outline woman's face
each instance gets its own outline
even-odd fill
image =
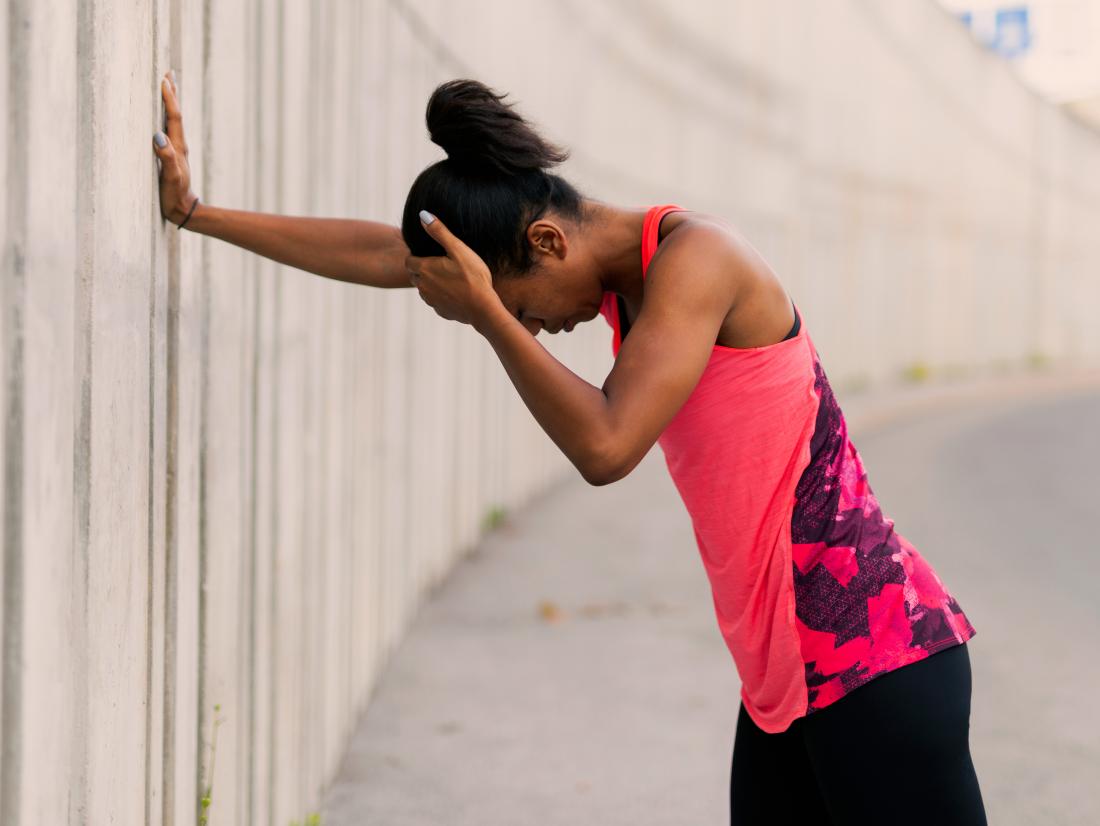
[[[603,288],[593,263],[585,260],[575,235],[568,240],[561,226],[554,220],[540,219],[529,226],[527,235],[535,265],[531,272],[521,275],[494,273],[493,280],[494,288],[506,308],[534,335],[544,328],[551,335],[563,330],[569,331],[577,324],[591,320],[598,315],[603,298]]]

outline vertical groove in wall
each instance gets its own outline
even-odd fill
[[[167,329],[166,400],[166,477],[165,506],[164,627],[164,664],[161,759],[162,819],[163,826],[171,826],[174,820],[174,792],[176,740],[175,727],[176,718],[178,605],[177,550],[177,480],[179,384],[178,353],[179,275],[180,265],[178,255],[169,259],[166,317]]]
[[[413,527],[413,509],[411,502],[415,501],[416,483],[412,452],[412,439],[410,435],[421,423],[411,424],[418,412],[414,406],[414,382],[411,378],[417,375],[414,350],[416,315],[420,308],[406,301],[404,307],[405,320],[403,326],[403,356],[404,368],[402,394],[403,404],[402,419],[408,423],[401,439],[402,459],[402,482],[404,489],[401,518],[403,525],[401,533],[402,539],[400,547],[393,550],[400,556],[401,574],[399,593],[399,610],[397,618],[397,627],[403,627],[410,614],[411,591],[410,584],[413,574],[414,539],[418,536]]]
[[[271,359],[269,399],[271,414],[271,432],[269,449],[271,461],[271,524],[270,585],[268,613],[270,651],[268,661],[268,749],[266,755],[266,803],[270,824],[275,824],[276,808],[275,790],[277,778],[276,770],[279,740],[277,722],[279,697],[277,676],[280,653],[280,639],[276,624],[280,609],[278,567],[279,532],[279,423],[280,362],[278,356],[280,349],[277,344],[281,310],[281,280],[276,276],[273,287]],[[281,157],[281,147],[276,151],[277,157]]]
[[[314,525],[320,521],[320,503],[312,499],[316,491],[317,469],[311,458],[317,458],[313,444],[315,423],[311,403],[316,395],[316,388],[309,383],[316,373],[306,364],[303,371],[303,381],[306,386],[303,395],[303,447],[305,454],[303,473],[306,485],[302,499],[304,504],[302,541],[297,550],[302,573],[302,592],[300,605],[303,633],[303,673],[312,679],[302,680],[299,696],[299,726],[298,775],[300,783],[296,807],[303,808],[312,795],[312,780],[315,739],[309,736],[314,727],[307,725],[311,709],[318,706],[313,699],[314,682],[312,678],[317,672],[316,612],[309,609],[314,588],[314,571],[323,564],[323,548],[315,540]],[[316,95],[309,94],[307,107],[309,127],[306,136],[306,168],[298,171],[306,175],[306,214],[316,215],[316,176],[309,174],[315,157],[317,118]],[[319,4],[310,4],[307,62],[308,80],[306,89],[316,89],[317,36]],[[317,301],[315,291],[308,291],[308,301],[302,301],[307,320],[303,332],[305,353],[308,358],[316,331],[308,321]],[[309,553],[309,548],[318,548],[321,553]]]
[[[419,479],[415,478],[416,471],[401,473],[404,490],[401,503],[402,541],[400,548],[394,550],[400,555],[401,573],[399,592],[399,610],[396,619],[397,628],[403,628],[412,613],[413,596],[411,584],[415,574],[413,556],[420,553],[415,543],[420,537],[413,524],[414,509],[411,503],[417,500],[415,493]],[[402,468],[414,469],[411,432],[422,423],[416,419],[418,412],[415,406],[414,383],[410,378],[417,375],[415,346],[417,318],[421,309],[418,302],[404,302],[405,320],[403,324],[403,351],[404,371],[402,383],[403,421],[410,423],[403,431],[402,446]],[[412,83],[404,82],[400,87],[406,95],[412,87]],[[402,162],[409,162],[408,149],[402,152]],[[402,35],[404,44],[408,43],[407,35]],[[404,202],[404,193],[398,193],[399,198]],[[410,61],[403,57],[406,67]]]
[[[250,387],[248,401],[249,423],[249,447],[246,545],[248,590],[246,627],[247,633],[246,674],[247,710],[245,738],[246,746],[246,767],[244,773],[244,818],[241,822],[251,824],[255,822],[256,734],[256,666],[257,574],[258,444],[260,355],[263,343],[262,288],[262,260],[260,256],[252,256],[252,292],[253,330],[251,352],[251,380],[246,386]],[[258,3],[254,20],[256,45],[253,95],[253,117],[254,209],[264,210],[264,164],[266,157],[261,113],[265,89],[263,81],[265,35],[263,5]]]
[[[238,393],[237,416],[237,449],[236,477],[240,514],[236,523],[238,541],[236,590],[238,594],[236,604],[237,614],[235,659],[236,673],[232,686],[236,703],[234,763],[232,770],[234,787],[235,823],[243,823],[243,803],[245,796],[241,791],[244,782],[245,742],[247,728],[245,691],[248,666],[248,653],[245,649],[249,635],[247,602],[250,586],[246,580],[248,568],[247,503],[247,406],[245,395],[248,384],[246,372],[247,354],[247,328],[250,312],[248,274],[255,267],[255,262],[245,258],[238,283],[239,293],[236,308],[236,319],[239,335],[237,339],[238,379],[236,387]],[[247,203],[247,171],[242,163],[241,173],[243,182],[241,188]]]
[[[328,445],[331,417],[326,415],[329,405],[331,389],[328,366],[331,362],[330,344],[333,320],[331,316],[331,295],[327,285],[320,285],[315,294],[319,303],[319,323],[315,329],[320,333],[319,350],[320,359],[316,373],[319,381],[317,415],[318,496],[317,513],[321,516],[317,524],[316,540],[320,554],[317,569],[319,583],[315,590],[314,614],[318,621],[316,650],[320,666],[313,671],[316,694],[312,706],[314,713],[311,726],[318,736],[312,756],[316,758],[309,770],[313,779],[307,806],[311,804],[322,788],[327,759],[328,722],[327,718],[329,673],[334,664],[328,660],[329,642],[328,608],[330,559],[336,554],[329,541],[331,510],[328,506],[331,488]],[[313,73],[310,88],[318,104],[310,135],[309,167],[316,192],[311,214],[329,210],[326,200],[316,196],[323,192],[328,196],[334,185],[327,166],[320,162],[328,153],[321,150],[325,139],[332,135],[329,102],[332,80],[326,72],[332,48],[328,40],[331,31],[331,23],[324,4],[316,4],[318,18],[313,42],[315,58],[311,63]]]
[[[196,752],[195,819],[197,823],[201,814],[201,799],[205,791],[203,784],[205,753],[203,737],[204,709],[206,698],[206,681],[203,667],[207,654],[206,587],[208,568],[206,487],[208,430],[208,404],[210,379],[209,352],[211,297],[210,276],[212,239],[204,234],[200,240],[200,341],[198,427],[198,554],[199,558],[197,583],[199,591],[197,603],[198,640],[195,665],[198,673],[197,688],[196,730],[194,735],[199,746]],[[211,0],[203,0],[202,47],[202,140],[203,152],[202,191],[212,199],[216,196],[212,184],[212,114],[210,66],[211,50]]]
[[[24,442],[24,318],[26,283],[25,261],[29,163],[28,122],[29,112],[30,0],[10,0],[8,8],[8,54],[7,169],[7,239],[1,273],[4,283],[2,292],[4,373],[6,408],[4,412],[4,550],[2,666],[3,693],[0,708],[0,729],[3,733],[0,767],[0,824],[19,826],[21,817],[22,753],[23,736],[24,552],[23,542]]]
[[[280,609],[278,552],[279,546],[279,494],[280,490],[279,435],[280,431],[279,400],[281,368],[279,340],[280,336],[282,280],[282,270],[277,266],[273,273],[273,294],[270,379],[271,453],[271,545],[269,581],[269,658],[268,699],[267,806],[269,826],[274,826],[277,817],[275,793],[277,777],[275,768],[279,751],[277,713],[279,699],[277,675],[280,652],[280,639],[276,624]],[[275,127],[272,145],[275,181],[274,208],[277,213],[284,213],[283,159],[284,145],[283,128],[285,87],[284,82],[285,61],[279,60],[275,74]],[[284,41],[285,0],[279,0],[276,9],[276,48],[281,49]]]
[[[378,448],[377,476],[379,480],[377,549],[376,558],[378,590],[376,621],[377,653],[375,674],[380,672],[388,653],[390,618],[396,598],[393,586],[393,560],[387,544],[393,538],[396,518],[390,506],[397,486],[382,483],[393,463],[391,455],[394,448],[389,437],[392,418],[388,389],[389,367],[399,355],[399,348],[393,332],[394,301],[379,301],[377,311],[379,334],[374,342],[379,363],[376,379]],[[388,120],[392,96],[387,68],[393,55],[391,37],[393,12],[388,2],[375,17],[381,34],[375,41],[380,47],[378,97],[374,109]],[[376,199],[380,211],[392,201],[390,175],[386,173],[394,142],[388,128],[378,129],[378,171]]]
[[[88,674],[88,612],[91,494],[91,443],[92,331],[96,189],[97,185],[94,137],[97,70],[95,28],[97,0],[77,0],[77,54],[76,69],[77,120],[75,132],[87,138],[77,142],[75,212],[77,246],[74,307],[74,380],[79,387],[75,415],[73,493],[74,545],[72,559],[73,586],[72,673],[78,675]],[[88,681],[78,677],[73,680],[73,734],[70,773],[70,818],[75,822],[87,822],[87,781],[89,709]]]
[[[376,678],[388,656],[390,635],[389,624],[394,598],[391,573],[392,558],[384,541],[393,535],[390,526],[395,518],[386,506],[389,496],[386,485],[380,482],[379,541],[377,545],[378,607],[376,618],[377,637],[379,641],[375,672]],[[392,6],[387,3],[375,20],[382,31],[382,57],[379,63],[380,81],[378,85],[380,93],[376,111],[388,115],[392,96],[385,66],[390,66],[393,54],[391,33],[392,27]],[[377,428],[382,435],[380,442],[378,475],[380,479],[389,465],[390,446],[385,443],[389,425],[389,405],[385,401],[388,372],[384,367],[379,369],[376,390],[379,399]],[[391,306],[389,302],[383,304],[379,314],[383,336],[378,355],[381,366],[389,363],[395,352],[394,343],[384,310]],[[379,129],[380,146],[378,157],[384,160],[380,167],[390,158],[392,143],[390,129]],[[381,174],[378,201],[382,204],[392,203],[388,174]]]
[[[164,619],[163,687],[161,763],[161,826],[174,826],[175,819],[177,659],[178,610],[177,529],[179,393],[179,320],[181,263],[179,242],[169,233],[170,249],[167,265],[168,284],[166,314],[166,435],[164,553]],[[186,82],[183,61],[182,0],[169,0],[169,35],[168,42],[169,62],[181,72],[178,80]],[[154,71],[158,81],[160,72]]]
[[[310,388],[302,393],[302,438],[300,447],[302,454],[302,495],[296,506],[302,509],[300,542],[292,552],[297,555],[296,568],[301,574],[298,610],[301,627],[299,638],[302,649],[300,653],[302,667],[296,671],[298,708],[296,717],[297,731],[297,794],[294,807],[299,808],[308,797],[308,778],[304,767],[308,765],[309,745],[306,722],[310,706],[306,692],[310,682],[304,678],[313,673],[313,655],[315,646],[310,636],[312,630],[311,613],[307,610],[311,585],[310,566],[305,560],[313,561],[313,557],[305,552],[310,546],[311,511],[308,500],[313,491],[310,458],[310,431],[312,424],[309,401],[312,394]],[[308,312],[308,307],[298,288],[296,292],[302,300],[296,309],[296,313]],[[304,384],[308,382],[309,370],[304,369],[299,380]],[[308,331],[303,331],[303,346],[308,354]]]
[[[255,317],[254,306],[250,306],[257,263],[256,256],[245,257],[238,283],[239,293],[237,319],[239,336],[237,340],[238,399],[237,410],[237,479],[240,513],[238,532],[237,575],[237,644],[235,648],[237,671],[232,687],[236,705],[233,732],[237,742],[233,751],[233,823],[244,826],[244,804],[248,794],[242,790],[248,783],[246,768],[249,759],[248,680],[251,652],[248,647],[251,634],[249,597],[253,590],[249,578],[249,514],[251,486],[249,482],[249,442],[250,408],[248,396],[251,385],[249,377],[249,323]],[[255,87],[255,57],[261,36],[255,25],[260,13],[260,0],[251,0],[242,14],[244,28],[241,34],[241,72],[244,78],[240,87],[245,98],[238,105],[256,112]],[[245,208],[255,209],[255,182],[248,164],[243,163],[233,172],[240,175],[240,188]],[[241,120],[245,125],[244,140],[245,151],[254,156],[260,135],[248,132],[249,118]]]
[[[363,290],[356,290],[352,297],[352,317],[348,327],[351,339],[351,439],[350,454],[352,458],[350,483],[347,487],[349,498],[346,508],[350,516],[349,540],[351,544],[349,569],[345,584],[348,615],[344,618],[349,630],[345,655],[349,664],[346,674],[345,696],[351,701],[345,708],[346,719],[350,725],[346,733],[347,737],[353,735],[358,706],[356,693],[358,689],[356,647],[359,628],[356,619],[355,590],[360,581],[360,563],[366,544],[357,529],[361,522],[356,516],[356,504],[362,500],[362,474],[369,471],[359,464],[361,438],[363,433],[362,416],[360,409],[362,366],[359,361],[361,325],[354,322],[362,316]],[[362,41],[362,4],[354,4],[350,39],[354,76],[360,82],[352,84],[352,88],[364,88],[363,80],[366,76],[362,59],[363,49],[354,46]],[[362,113],[369,104],[365,97],[354,97],[348,104],[353,106],[352,117],[353,135],[363,136]],[[362,207],[360,196],[360,181],[362,154],[354,169],[350,207],[357,218]],[[345,740],[345,750],[349,741]]]
[[[150,239],[149,276],[151,280],[148,339],[149,348],[148,357],[149,384],[148,403],[149,414],[147,480],[147,560],[146,605],[145,717],[144,826],[152,826],[153,772],[153,721],[156,705],[153,701],[155,614],[155,596],[157,585],[156,553],[157,505],[156,489],[157,427],[156,390],[157,372],[156,322],[157,298],[157,267],[161,221],[152,220],[149,227]],[[152,2],[151,7],[150,69],[152,81],[151,88],[158,90],[152,104],[155,110],[161,112],[160,81],[157,76],[159,60],[160,2]],[[154,178],[157,165],[154,161]],[[158,192],[155,182],[153,192]]]

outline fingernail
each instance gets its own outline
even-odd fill
[[[154,141],[158,148],[162,148],[167,145],[167,141],[166,136],[162,133],[158,131],[154,135]]]
[[[419,213],[419,217],[424,224],[430,224],[435,220],[435,216],[429,212],[425,210],[421,210]]]
[[[175,70],[170,69],[169,71],[169,75],[173,84],[177,83],[176,82],[176,77],[174,71]]]

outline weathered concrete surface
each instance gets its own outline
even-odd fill
[[[709,589],[685,513],[656,447],[629,477],[609,487],[593,488],[577,481],[565,482],[488,538],[424,607],[378,686],[323,809],[327,826],[591,823],[658,826],[727,823],[729,771],[740,683],[716,625]],[[898,527],[934,565],[979,631],[970,645],[974,682],[971,725],[972,750],[991,823],[1088,825],[1100,819],[1100,792],[1092,781],[1100,767],[1100,727],[1093,709],[1100,664],[1094,655],[1100,628],[1095,589],[1100,562],[1094,531],[1100,444],[1100,372],[1071,375],[989,377],[970,384],[898,388],[890,394],[838,394],[877,496]]]

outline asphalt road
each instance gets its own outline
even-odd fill
[[[861,447],[872,485],[899,528],[937,569],[978,631],[969,644],[974,682],[971,718],[971,749],[991,824],[1099,824],[1100,816],[1100,716],[1095,709],[1100,670],[1100,398],[1097,394],[1044,397],[1008,405],[981,405],[886,428],[868,436]]]
[[[600,489],[573,478],[494,532],[425,606],[386,669],[323,808],[325,826],[465,826],[583,824],[649,826],[728,823],[728,780],[739,688],[736,671],[717,630],[709,589],[686,515],[656,447],[628,478]],[[971,747],[991,824],[1100,824],[1100,720],[1094,704],[1100,677],[1100,538],[1100,385],[1060,392],[1055,385],[1029,386],[1014,395],[935,405],[859,427],[842,393],[838,397],[882,508],[936,570],[978,631],[969,645],[973,676]]]

